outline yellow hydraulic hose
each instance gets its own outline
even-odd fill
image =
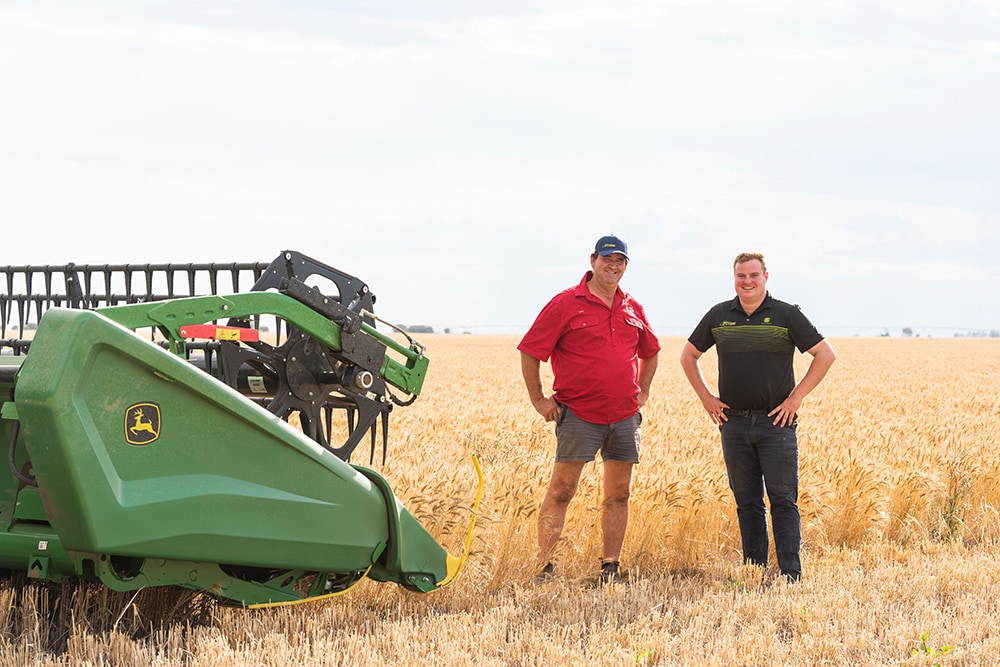
[[[472,517],[464,544],[464,552],[459,558],[448,554],[447,559],[447,575],[443,580],[437,583],[438,587],[446,586],[456,579],[466,563],[471,547],[472,539],[480,504],[484,490],[484,478],[477,454],[473,455],[473,461],[478,477],[478,489],[472,511]]]

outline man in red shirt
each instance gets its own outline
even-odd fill
[[[628,519],[630,486],[633,465],[639,462],[641,413],[656,370],[660,346],[640,304],[617,286],[628,265],[627,245],[614,235],[600,238],[590,259],[591,267],[579,284],[556,295],[542,310],[517,347],[521,354],[522,373],[533,406],[546,420],[556,422],[557,449],[552,475],[539,513],[538,532],[540,578],[548,578],[554,569],[550,559],[562,531],[568,506],[574,496],[584,465],[600,452],[603,464],[604,499],[601,520],[603,536],[601,582],[621,582],[618,565]],[[550,360],[554,377],[553,394],[545,396],[541,379],[541,363]]]

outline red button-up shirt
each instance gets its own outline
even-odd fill
[[[554,376],[554,397],[558,402],[567,406],[580,418],[591,423],[608,424],[632,417],[638,410],[638,359],[649,359],[659,352],[660,346],[641,305],[618,287],[611,308],[591,293],[587,284],[593,272],[588,272],[579,284],[556,295],[542,310],[516,349],[544,362],[550,359]]]

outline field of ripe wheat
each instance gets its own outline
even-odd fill
[[[600,544],[600,467],[588,465],[557,551],[555,579],[536,585],[533,576],[536,513],[549,475],[554,444],[552,429],[531,408],[521,380],[514,336],[424,336],[432,363],[423,394],[412,407],[396,409],[391,415],[389,461],[376,464],[405,504],[452,553],[460,553],[476,488],[472,454],[481,458],[487,486],[468,564],[460,579],[446,589],[423,595],[367,580],[345,596],[308,605],[252,611],[221,607],[202,596],[167,589],[120,595],[92,585],[27,585],[16,577],[0,587],[0,665],[673,665],[983,665],[1000,663],[1000,566],[1000,339],[834,339],[838,362],[800,410],[800,500],[803,528],[803,579],[798,585],[741,564],[738,530],[715,429],[676,363],[683,340],[664,337],[660,366],[643,419],[643,461],[634,474],[631,515],[622,562],[628,586],[595,586]],[[714,386],[714,352],[701,358],[705,375]],[[809,359],[799,358],[799,377]]]

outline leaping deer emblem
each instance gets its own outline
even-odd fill
[[[148,444],[159,437],[159,406],[149,403],[132,405],[126,412],[126,440],[131,444]],[[152,409],[152,418],[147,414],[146,408]],[[128,423],[131,416],[131,425]]]
[[[153,435],[157,435],[150,420],[142,421],[145,415],[141,408],[137,408],[133,414],[134,422],[133,426],[129,429],[135,436],[140,432],[147,432]]]

